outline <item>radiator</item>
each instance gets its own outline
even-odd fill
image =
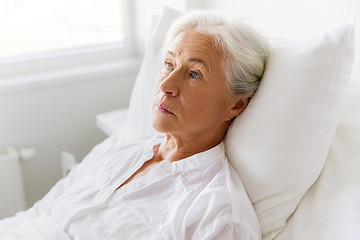
[[[24,187],[21,168],[19,155],[15,148],[10,147],[8,148],[0,149],[0,219],[14,215],[16,212],[24,210],[26,206],[24,192]]]

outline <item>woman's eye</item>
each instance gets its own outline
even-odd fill
[[[169,63],[165,63],[165,69],[170,70],[172,70],[172,65]]]
[[[195,72],[191,72],[191,77],[195,79],[199,79],[200,78],[199,74]]]

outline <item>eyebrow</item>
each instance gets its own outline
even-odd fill
[[[205,62],[201,59],[197,58],[188,58],[188,61],[191,62],[196,62],[201,63],[206,66]]]
[[[173,56],[177,56],[176,55],[173,51],[169,50],[168,49],[167,53]]]
[[[188,58],[187,60],[190,62],[195,62],[200,63],[206,67],[208,71],[209,69],[209,71],[211,70],[209,66],[208,67],[206,63],[205,65],[205,61],[201,59],[197,58]],[[167,53],[172,56],[175,57],[176,57],[176,55],[173,51],[169,50]]]
[[[194,62],[202,64],[207,70],[209,72],[211,72],[211,66],[207,66],[209,65],[205,64],[205,61],[201,59],[197,58],[188,58],[189,63],[190,62]]]

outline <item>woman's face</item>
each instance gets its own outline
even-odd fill
[[[227,124],[235,116],[230,110],[235,101],[228,100],[224,68],[224,57],[213,45],[212,37],[208,35],[194,31],[189,30],[179,34],[170,46],[165,56],[163,69],[158,76],[157,88],[153,103],[152,116],[152,123],[154,128],[160,132],[191,136],[195,136],[209,131],[213,131]]]

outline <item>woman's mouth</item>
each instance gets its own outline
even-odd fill
[[[167,108],[162,104],[158,104],[156,105],[158,110],[163,113],[168,114],[174,114],[172,111]]]

